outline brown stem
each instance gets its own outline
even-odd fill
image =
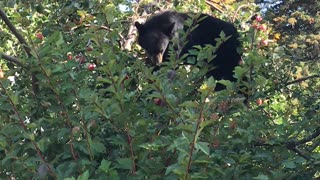
[[[72,156],[75,161],[77,161],[77,157],[75,151],[74,152],[74,147],[72,141],[73,138],[71,138],[70,143],[70,148]]]
[[[20,124],[24,131],[28,131],[27,127],[18,110],[10,96],[5,88],[1,82],[0,85],[1,87],[4,91],[6,95],[7,93],[9,102],[10,103],[15,113],[18,117]],[[41,151],[38,146],[34,140],[30,139],[36,151],[38,156],[43,162],[46,166],[49,171],[55,178],[56,180],[57,176],[46,161]]]
[[[200,110],[199,115],[197,122],[196,128],[194,133],[193,140],[190,146],[191,146],[189,153],[189,158],[188,162],[184,179],[187,180],[188,178],[191,167],[192,159],[192,155],[195,148],[195,146],[197,138],[198,131],[201,124],[204,120],[204,113],[205,103],[207,102],[203,102],[203,104]],[[208,97],[212,92],[213,90],[214,92],[214,88],[212,89],[211,89],[205,97],[204,100],[208,98]]]
[[[191,146],[189,153],[189,158],[186,170],[185,177],[184,179],[187,180],[188,178],[191,167],[192,159],[192,155],[195,148],[196,140],[197,136],[197,132],[199,129],[200,125],[203,120],[203,114],[204,106],[203,106],[200,111],[199,117],[197,121],[196,129],[194,133],[193,140],[190,146]]]
[[[128,143],[130,147],[130,148],[132,163],[132,174],[135,175],[136,175],[136,166],[135,162],[134,153],[132,142],[133,140],[128,131],[128,128],[126,132],[127,138]]]
[[[87,146],[90,158],[90,160],[93,160],[93,155],[89,141],[89,137],[88,133],[89,134],[85,124],[83,120],[84,120],[82,113],[78,113],[81,114],[80,120],[83,122],[82,126],[84,130],[86,141]],[[73,92],[76,98],[74,99],[76,99],[76,103],[79,109],[79,112],[81,112],[81,107],[79,99],[80,99],[76,90],[74,89],[73,88]]]
[[[179,117],[180,116],[178,112],[175,111],[173,107],[169,102],[165,96],[162,92],[159,86],[155,84],[155,87],[160,94],[162,98],[162,101],[163,99],[165,103],[169,108],[176,116],[177,117]]]

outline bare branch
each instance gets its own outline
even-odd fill
[[[242,5],[238,7],[233,16],[231,22],[234,23],[237,16],[239,12],[242,8],[248,7],[248,5]]]
[[[2,10],[1,8],[0,11],[0,16],[3,20],[10,30],[16,37],[18,40],[22,45],[28,56],[29,57],[33,56],[30,54],[31,50],[26,41],[11,22],[6,15]]]
[[[291,150],[299,155],[307,160],[311,160],[311,158],[304,154],[306,153],[303,152],[295,146],[287,145],[286,147],[290,150]]]
[[[297,83],[307,80],[314,78],[320,78],[320,75],[311,75],[313,76],[309,76],[297,79],[293,81],[289,82],[288,82],[284,85],[286,86]]]
[[[6,60],[10,62],[12,62],[18,65],[23,67],[23,65],[19,60],[18,58],[4,54],[1,54],[1,57]]]
[[[303,139],[299,140],[292,140],[288,142],[282,142],[275,144],[270,144],[263,142],[259,142],[259,141],[254,143],[254,146],[274,147],[277,146],[283,146],[292,151],[296,153],[300,156],[306,159],[306,160],[310,160],[312,159],[308,156],[301,150],[297,148],[297,145],[305,144],[305,143],[313,140],[319,136],[320,134],[320,127],[318,127],[315,131],[315,132]]]
[[[140,19],[138,19],[134,18],[134,15],[133,16],[131,19],[131,21],[130,25],[131,23],[129,30],[127,34],[127,36],[124,40],[124,38],[122,38],[124,41],[122,47],[122,49],[127,50],[129,50],[130,52],[133,42],[135,41],[137,34],[137,33],[136,29],[134,25],[135,21],[139,21],[141,20],[141,16]],[[138,10],[140,6],[140,3],[138,3],[136,7],[134,9],[134,14],[136,14],[138,14]]]
[[[98,28],[100,30],[108,30],[106,31],[112,32],[113,30],[106,26],[93,24],[84,24],[83,27],[89,28],[92,27]],[[76,30],[82,27],[82,26],[76,26],[70,29],[73,31]]]
[[[205,1],[206,3],[207,4],[213,8],[217,10],[221,13],[223,13],[224,12],[219,5],[213,2],[211,2],[208,0]]]
[[[15,36],[18,40],[24,49],[27,54],[27,55],[30,59],[31,56],[32,58],[31,49],[28,45],[26,41],[23,37],[17,30],[15,27],[8,18],[6,14],[0,8],[0,16],[3,20],[10,30]],[[36,95],[39,88],[38,89],[37,79],[34,72],[33,72],[31,76],[32,80],[32,87],[34,95]],[[3,58],[3,55],[2,56]]]
[[[294,142],[294,145],[304,144],[305,143],[311,141],[316,138],[320,135],[320,127],[318,127],[315,131],[314,133],[307,137],[301,140],[297,141]]]
[[[131,24],[130,28],[129,29],[127,37],[123,45],[123,49],[128,50],[130,51],[131,49],[132,44],[134,41],[136,37],[136,31],[134,25],[135,24]]]

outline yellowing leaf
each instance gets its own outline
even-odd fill
[[[285,18],[283,17],[277,17],[272,20],[276,22],[281,22],[285,21]]]
[[[298,48],[298,44],[296,43],[292,43],[294,44],[289,44],[288,46],[293,49],[297,49]]]
[[[280,33],[276,33],[275,35],[274,33],[274,39],[276,40],[280,40],[281,36],[281,34]]]
[[[297,22],[298,21],[294,18],[289,18],[288,21],[288,23],[292,25],[293,27]]]

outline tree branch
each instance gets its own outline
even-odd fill
[[[295,146],[287,145],[286,147],[290,150],[291,150],[299,155],[307,160],[311,160],[311,158],[304,154],[306,153],[303,152]]]
[[[208,0],[206,0],[205,3],[213,8],[217,10],[221,13],[223,13],[224,12],[219,5],[213,2],[211,2]]]
[[[23,67],[24,65],[20,62],[18,58],[8,55],[4,54],[1,54],[1,57],[6,60],[10,62],[12,62],[18,65]]]
[[[298,145],[304,144],[315,139],[316,138],[320,135],[320,127],[317,127],[314,133],[311,134],[311,135],[304,138],[300,140],[292,140],[288,142],[282,142],[275,144],[268,144],[264,142],[255,142],[254,145],[255,146],[275,147],[276,146],[283,146],[292,151],[296,153],[307,160],[311,160],[312,159],[308,156],[301,150],[296,147]]]
[[[10,30],[15,36],[22,45],[28,56],[29,57],[33,56],[30,54],[31,50],[26,41],[11,22],[6,15],[2,10],[1,8],[0,10],[0,16],[3,20]]]
[[[289,82],[288,82],[284,85],[286,86],[297,83],[310,79],[315,78],[320,78],[320,75],[311,75],[313,76],[309,76],[297,79],[293,81]]]
[[[31,48],[28,45],[26,41],[23,37],[17,30],[15,27],[8,18],[6,14],[0,8],[0,16],[2,20],[3,20],[10,30],[15,36],[18,40],[27,54],[27,55],[30,59],[32,56],[31,52]],[[34,72],[33,71],[31,75],[32,83],[32,90],[35,96],[37,93],[39,88],[38,87],[37,83],[38,81],[36,77]],[[13,60],[12,58],[11,60]],[[3,55],[2,56],[3,58]]]
[[[320,127],[318,127],[315,131],[314,133],[307,137],[301,140],[297,141],[293,141],[294,145],[296,145],[303,144],[312,140],[316,138],[320,135]]]
[[[113,30],[106,26],[101,25],[100,27],[100,25],[90,24],[85,24],[82,26],[88,28],[93,27],[98,28],[100,30],[106,30],[110,32],[114,31]],[[80,26],[76,26],[70,29],[73,31],[78,29],[82,27],[81,24]]]

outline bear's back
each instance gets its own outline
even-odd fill
[[[158,30],[168,26],[172,24],[173,22],[175,25],[174,31],[175,30],[176,30],[184,27],[184,22],[188,17],[188,15],[183,13],[180,13],[172,11],[165,11],[151,16],[144,24],[145,29],[152,30]]]

